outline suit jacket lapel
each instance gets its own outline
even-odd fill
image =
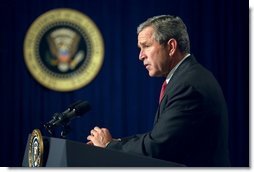
[[[171,79],[167,85],[164,96],[163,97],[160,104],[158,106],[154,121],[154,123],[155,125],[159,118],[159,117],[162,112],[163,108],[166,106],[165,97],[166,93],[169,92],[171,84],[172,85],[174,85],[174,82],[177,82],[177,78],[180,78],[177,76],[181,75],[182,71],[185,71],[186,67],[187,69],[191,63],[196,62],[195,57],[193,55],[189,55],[191,56],[189,57],[182,62],[176,70]]]

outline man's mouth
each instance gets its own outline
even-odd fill
[[[150,65],[148,64],[144,64],[145,67],[148,71],[148,69]]]

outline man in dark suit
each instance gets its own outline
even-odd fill
[[[123,151],[124,152],[133,153],[183,164],[187,166],[229,166],[228,152],[227,113],[226,103],[221,89],[213,75],[196,61],[194,56],[190,54],[190,49],[189,38],[186,27],[182,20],[178,17],[166,15],[152,17],[140,25],[137,30],[138,36],[138,45],[140,49],[139,59],[142,60],[151,77],[165,77],[166,79],[163,85],[160,98],[160,103],[155,118],[154,125],[151,131],[146,133],[125,138],[117,139],[113,139],[109,131],[105,128],[95,127],[87,138],[89,140],[88,144],[92,144],[96,146]]]

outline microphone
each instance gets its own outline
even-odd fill
[[[52,133],[51,129],[55,127],[60,125],[65,126],[70,122],[73,118],[82,116],[83,115],[87,112],[90,111],[91,108],[88,102],[85,101],[83,102],[79,100],[78,101],[73,103],[70,105],[69,105],[68,109],[61,113],[55,113],[52,118],[48,123],[44,124],[44,126],[49,133],[52,134]]]

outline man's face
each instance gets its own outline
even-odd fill
[[[149,72],[149,76],[153,77],[156,76],[167,76],[167,75],[169,71],[169,60],[170,60],[167,46],[161,45],[155,40],[153,35],[154,31],[153,27],[146,27],[139,33],[138,38],[138,47],[140,48],[139,59],[141,60],[148,71]]]

